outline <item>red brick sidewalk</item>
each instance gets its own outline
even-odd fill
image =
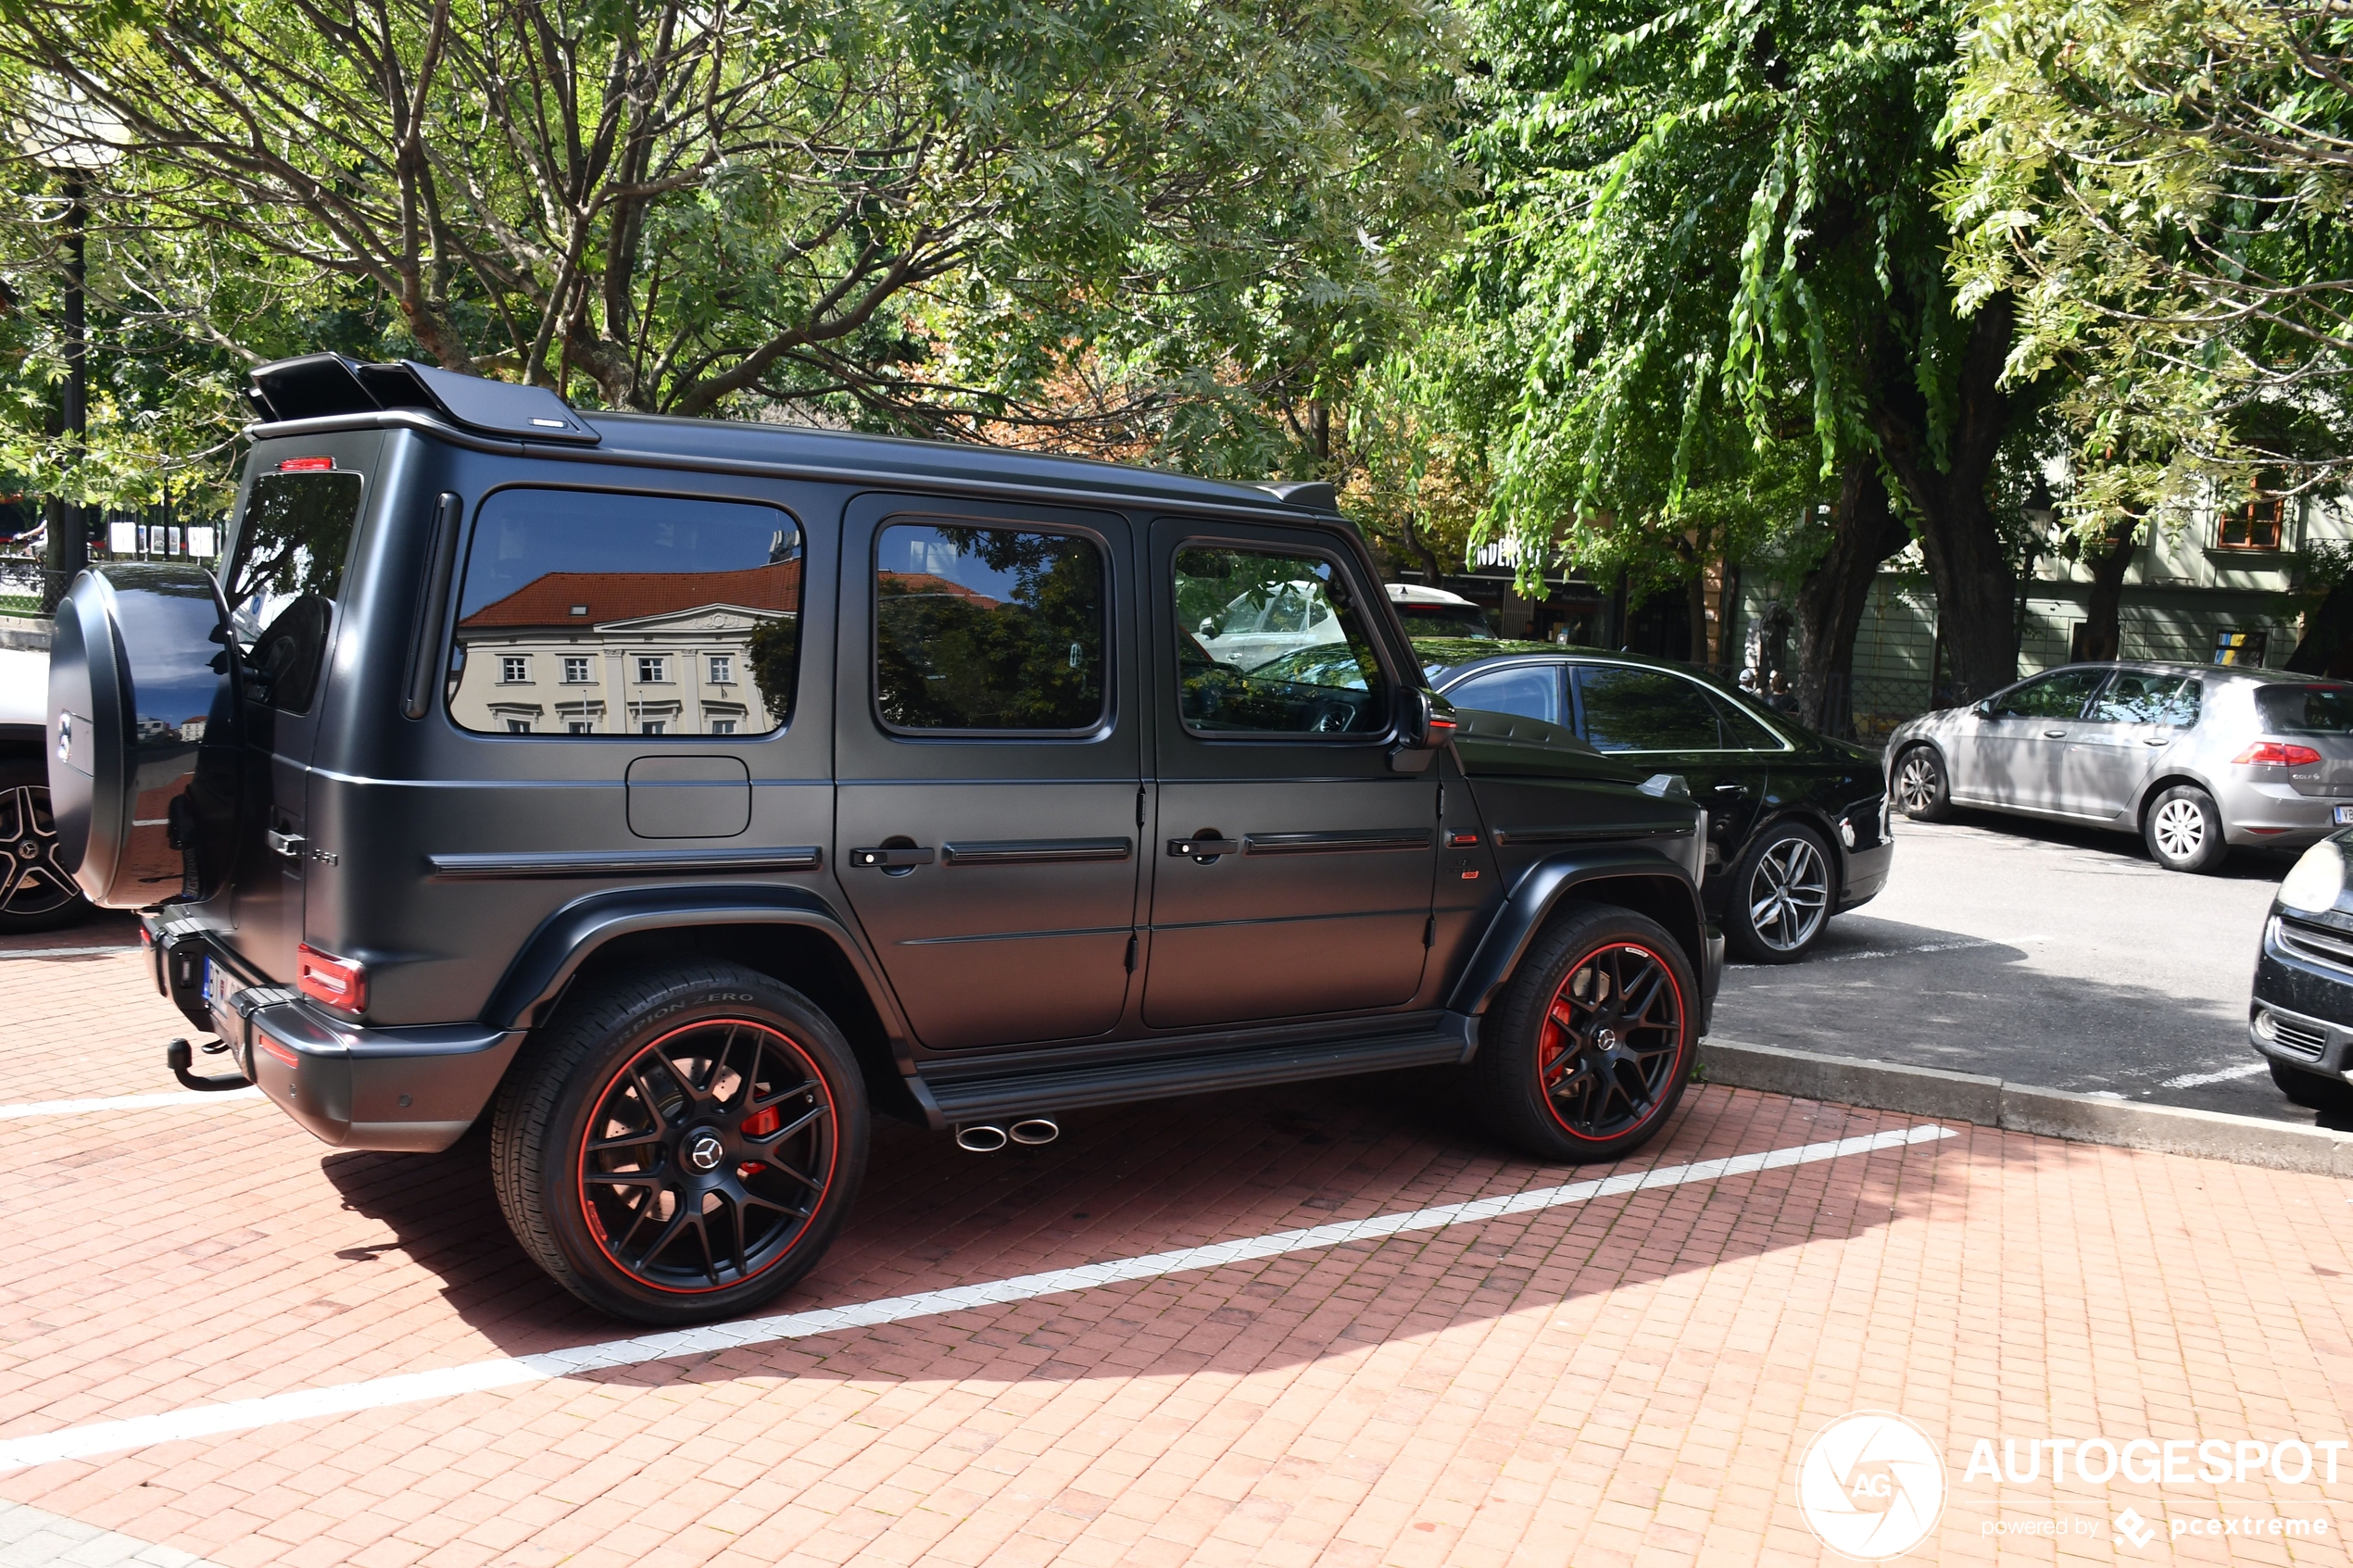
[[[2011,1485],[1963,1478],[1975,1438],[2344,1439],[2353,1383],[2353,1189],[2334,1181],[1965,1129],[1952,1139],[985,1309],[16,1471],[0,1478],[0,1497],[229,1564],[713,1563],[1734,1563],[1828,1559],[1795,1505],[1795,1464],[1820,1425],[1858,1407],[1899,1411],[1944,1447],[1951,1501],[1916,1560],[2345,1562],[2335,1531],[2353,1520],[2353,1452],[2335,1484]],[[6,1120],[15,1178],[0,1195],[0,1440],[98,1421],[611,1339],[628,1331],[573,1305],[520,1257],[497,1214],[479,1143],[431,1159],[333,1152],[258,1101]],[[783,1307],[829,1306],[1541,1186],[1599,1173],[1509,1160],[1430,1106],[1426,1084],[1366,1081],[1085,1114],[1049,1149],[974,1158],[934,1136],[886,1126],[862,1209],[837,1250]],[[0,960],[6,1101],[169,1091],[158,1042],[187,1028],[121,957]],[[1675,1165],[1911,1125],[1915,1120],[1708,1088],[1634,1167]],[[2325,1537],[2171,1535],[2176,1524],[2221,1517],[2330,1519]],[[2108,1522],[2130,1506],[2161,1532],[2145,1550],[2117,1544]],[[2047,1520],[2098,1522],[2097,1533],[2052,1537],[1987,1533]]]

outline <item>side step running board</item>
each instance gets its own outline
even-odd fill
[[[1274,1084],[1423,1066],[1455,1064],[1467,1060],[1476,1040],[1477,1020],[1466,1014],[1429,1031],[1353,1039],[1292,1042],[1214,1053],[986,1076],[961,1076],[946,1081],[925,1078],[922,1084],[948,1125]]]

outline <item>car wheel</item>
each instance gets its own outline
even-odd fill
[[[1832,911],[1834,888],[1831,855],[1825,840],[1810,829],[1793,822],[1772,826],[1759,835],[1735,872],[1726,923],[1727,943],[1737,958],[1751,963],[1789,963],[1801,960],[1818,939]]]
[[[863,1173],[869,1131],[865,1090],[852,1053],[833,1022],[799,993],[759,972],[723,962],[641,970],[607,980],[566,1008],[511,1075],[493,1115],[493,1169],[500,1206],[523,1248],[573,1295],[613,1315],[658,1323],[695,1323],[736,1313],[772,1299],[812,1268],[839,1228]]]
[[[2211,797],[2196,785],[2176,785],[2161,793],[2148,809],[2144,824],[2144,837],[2152,858],[2167,869],[2192,873],[2210,872],[2221,865],[2228,852],[2220,809]]]
[[[1491,1131],[1505,1142],[1545,1160],[1594,1161],[1617,1159],[1646,1143],[1666,1123],[1690,1077],[1696,1056],[1698,988],[1689,960],[1664,928],[1641,914],[1612,907],[1579,905],[1557,913],[1539,933],[1482,1028],[1480,1047],[1469,1070],[1475,1105]]]
[[[0,866],[0,935],[37,932],[73,923],[87,916],[91,907],[72,878],[57,860],[59,841],[53,818],[45,770],[40,764],[19,761],[0,765],[0,851],[7,855],[6,866]]]
[[[2321,1111],[2353,1110],[2353,1085],[2334,1076],[2317,1073],[2292,1067],[2272,1059],[2265,1059],[2273,1081],[2284,1097],[2294,1104]]]
[[[1924,822],[1944,821],[1950,814],[1949,786],[1941,759],[1932,746],[1917,745],[1904,752],[1897,764],[1894,782],[1896,806],[1910,820]]]

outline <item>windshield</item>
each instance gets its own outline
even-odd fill
[[[1458,638],[1478,640],[1494,640],[1496,635],[1489,626],[1481,610],[1474,606],[1454,607],[1398,605],[1398,613],[1410,638]]]
[[[2274,685],[2259,690],[2256,700],[2266,731],[2278,734],[2353,734],[2353,685]]]

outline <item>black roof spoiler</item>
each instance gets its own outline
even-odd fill
[[[1271,481],[1254,483],[1253,487],[1267,493],[1285,504],[1322,512],[1334,513],[1339,511],[1337,489],[1332,483],[1322,481]]]
[[[470,430],[524,439],[595,445],[600,439],[552,389],[506,383],[434,369],[413,361],[362,363],[337,353],[320,353],[265,364],[252,370],[245,396],[265,422],[280,422],[399,408],[422,409]]]

